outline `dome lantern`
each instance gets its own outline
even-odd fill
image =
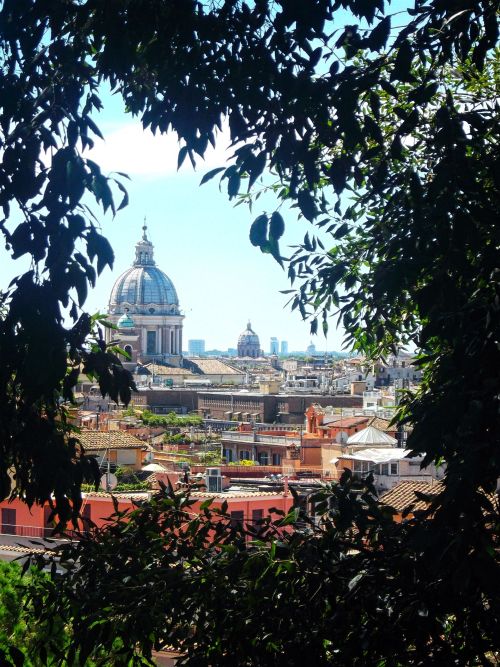
[[[155,265],[154,257],[154,246],[148,238],[146,224],[144,224],[142,238],[135,244],[135,258],[132,266],[123,273],[116,281],[112,289],[109,304],[110,312],[118,315],[124,313],[126,308],[135,314],[179,315],[179,303],[177,293],[173,284],[169,277]]]

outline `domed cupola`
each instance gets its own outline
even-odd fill
[[[156,266],[154,259],[154,247],[147,235],[147,228],[144,223],[142,239],[135,245],[135,257],[132,267],[128,269],[118,278],[113,287],[110,298],[109,307],[109,312],[118,315],[126,312],[127,308],[131,313],[140,314],[179,315],[179,303],[177,293],[173,284],[169,277]]]
[[[131,329],[135,327],[135,323],[128,313],[128,309],[126,309],[126,312],[118,319],[117,324],[118,329]]]
[[[247,328],[241,333],[238,339],[238,356],[248,356],[254,358],[260,356],[261,352],[260,345],[260,341],[258,335],[253,331],[250,320],[247,324]]]
[[[130,360],[122,363],[130,370],[134,372],[138,363],[154,362],[159,363],[165,362],[174,366],[182,365],[182,340],[184,315],[179,311],[179,302],[175,288],[169,277],[156,266],[154,259],[154,247],[148,237],[146,224],[144,222],[142,238],[135,244],[135,256],[132,266],[120,275],[112,288],[108,308],[108,320],[116,326],[116,330],[106,329],[106,339],[108,343],[117,340],[130,356]]]

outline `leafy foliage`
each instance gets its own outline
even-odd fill
[[[158,415],[146,410],[141,413],[141,418],[144,423],[149,426],[157,426],[180,427],[178,428],[187,427],[198,427],[203,425],[203,418],[196,414],[190,415],[179,415],[173,412],[171,412],[166,415]]]
[[[235,152],[231,165],[205,175],[204,182],[218,175],[230,199],[250,202],[264,172],[271,174],[278,199],[276,212],[261,213],[250,229],[250,242],[284,263],[279,246],[285,223],[278,210],[283,202],[294,206],[309,228],[288,264],[288,274],[295,288],[291,306],[311,322],[312,331],[327,330],[332,311],[346,328],[348,345],[375,358],[406,343],[415,346],[424,379],[419,392],[406,398],[398,418],[415,426],[407,445],[428,461],[445,459],[447,470],[443,491],[434,502],[431,522],[389,528],[382,552],[351,540],[335,551],[344,534],[337,526],[305,544],[290,567],[304,559],[304,587],[286,588],[278,599],[272,592],[283,573],[274,568],[277,541],[247,562],[271,565],[256,581],[270,586],[254,597],[251,584],[235,602],[235,618],[263,618],[284,604],[301,612],[303,648],[309,644],[318,660],[388,664],[485,664],[497,620],[496,519],[485,520],[500,471],[499,348],[500,290],[498,217],[498,1],[415,0],[407,15],[392,16],[385,0],[316,0],[306,3],[231,0],[207,3],[154,0],[4,0],[0,12],[2,62],[0,119],[2,231],[13,259],[27,256],[32,265],[2,293],[0,331],[0,495],[19,494],[31,503],[52,499],[63,520],[78,511],[80,481],[97,473],[71,436],[61,399],[70,400],[80,367],[100,382],[102,391],[128,402],[132,380],[103,340],[103,321],[80,312],[88,286],[114,258],[83,198],[91,198],[105,211],[115,211],[114,191],[124,192],[122,180],[106,176],[84,153],[101,134],[92,117],[100,107],[99,85],[107,81],[152,132],[176,131],[182,143],[178,163],[202,157],[226,118]],[[199,661],[225,663],[228,646],[242,647],[241,664],[249,664],[254,646],[261,664],[301,655],[300,645],[281,638],[282,621],[245,643],[240,625],[211,623],[222,613],[195,596],[191,612],[199,648],[186,644]],[[219,560],[227,569],[200,568],[200,583],[225,577],[223,610],[247,553],[240,541],[198,556]],[[127,643],[150,629],[136,618],[136,634],[126,623],[128,616],[111,614],[123,601],[112,598],[101,627],[102,597],[89,597],[87,610],[97,632],[85,637],[85,651],[112,617]],[[188,642],[182,614],[163,629],[173,641]],[[162,574],[185,575],[173,545]],[[328,602],[313,619],[306,614],[316,596],[314,585]],[[164,515],[154,506],[140,515],[149,526]],[[339,28],[337,24],[340,9],[350,10],[353,21]],[[145,568],[138,577],[140,595],[148,596]],[[350,586],[353,562],[362,577]],[[66,308],[74,322],[69,329],[62,320]],[[117,564],[132,569],[137,552],[129,559]],[[106,575],[100,563],[92,582]]]
[[[370,478],[362,485],[346,474],[340,483],[312,497],[317,520],[312,520],[296,506],[286,516],[276,510],[273,516],[247,526],[232,523],[226,502],[217,510],[210,499],[201,504],[198,515],[193,513],[194,498],[165,489],[150,502],[126,512],[116,511],[109,526],[62,548],[55,557],[66,573],[34,591],[30,599],[43,623],[55,612],[68,621],[73,641],[61,659],[71,661],[75,651],[92,658],[100,646],[110,660],[120,658],[122,664],[151,664],[151,652],[169,645],[182,652],[181,665],[281,665],[328,664],[357,665],[486,664],[498,646],[494,631],[499,619],[498,595],[485,597],[471,586],[463,570],[447,581],[430,576],[439,567],[433,551],[422,549],[423,542],[433,539],[432,521],[424,516],[407,523],[393,522],[391,508],[377,504]],[[495,579],[494,558],[484,552],[481,577]],[[498,508],[489,507],[475,527],[498,520]],[[456,535],[454,526],[447,527],[447,540]],[[455,562],[449,561],[447,567],[454,570]]]
[[[48,657],[53,655],[51,645],[60,649],[64,644],[65,636],[63,622],[59,619],[53,619],[50,641],[46,643],[46,637],[43,636],[44,629],[33,617],[32,610],[27,602],[28,589],[32,591],[42,586],[42,582],[48,583],[48,575],[40,572],[35,568],[23,574],[20,564],[15,563],[0,562],[0,659],[3,665],[33,667],[43,664],[36,652],[41,641]],[[32,659],[27,656],[33,652]]]

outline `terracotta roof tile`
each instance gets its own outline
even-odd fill
[[[226,363],[216,359],[199,358],[189,360],[193,365],[197,366],[202,373],[208,375],[212,374],[219,375],[242,375],[243,371],[235,368]]]
[[[367,423],[369,419],[367,416],[341,417],[339,416],[338,418],[334,418],[324,422],[326,427],[337,427],[348,428],[359,425]]]
[[[145,443],[133,435],[125,431],[111,431],[107,432],[82,429],[80,433],[76,436],[86,451],[100,451],[110,449],[141,449],[145,448]]]
[[[196,378],[196,375],[189,370],[185,368],[166,366],[159,364],[151,363],[147,363],[144,367],[152,374],[160,376],[180,376],[188,378]]]
[[[410,506],[412,506],[412,511],[425,510],[427,506],[426,502],[417,498],[414,492],[417,492],[432,496],[437,495],[441,489],[441,483],[436,481],[432,483],[424,481],[415,481],[407,480],[401,482],[385,493],[380,498],[380,502],[390,506],[400,513]]]
[[[111,498],[111,496],[119,500],[148,500],[150,496],[150,492],[147,491],[143,492],[120,492],[116,493],[103,491],[93,491],[89,492],[82,493],[83,498]]]

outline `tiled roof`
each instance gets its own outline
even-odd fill
[[[228,364],[216,359],[198,358],[189,360],[193,365],[197,366],[202,373],[208,375],[212,374],[219,375],[241,375],[244,373]]]
[[[144,481],[151,485],[152,487],[156,487],[157,485],[157,473],[155,472],[148,476]]]
[[[151,495],[147,492],[133,492],[125,493],[127,492],[119,493],[121,492],[116,493],[103,491],[92,491],[90,492],[81,493],[83,497],[88,499],[95,498],[111,498],[111,496],[119,500],[130,500],[134,501],[139,500],[148,500]]]
[[[151,374],[165,376],[181,376],[189,378],[195,378],[196,376],[190,371],[184,368],[169,366],[160,365],[160,364],[149,363],[144,366]]]
[[[107,432],[82,429],[77,437],[86,451],[100,451],[108,449],[141,449],[145,448],[145,443],[133,435],[125,431],[111,431]]]
[[[380,502],[392,507],[398,512],[402,512],[411,505],[413,511],[417,510],[426,510],[428,503],[417,498],[415,492],[422,493],[431,496],[437,495],[441,489],[441,483],[437,482],[431,483],[423,481],[402,481],[380,497]]]
[[[390,425],[391,420],[378,417],[373,417],[369,422],[368,426],[371,426],[379,430],[384,431],[394,431],[398,428],[394,424],[391,428]]]
[[[354,417],[340,417],[329,419],[324,420],[324,425],[327,425],[329,427],[337,427],[348,428],[366,423],[368,421],[368,417],[364,416],[356,416]]]

